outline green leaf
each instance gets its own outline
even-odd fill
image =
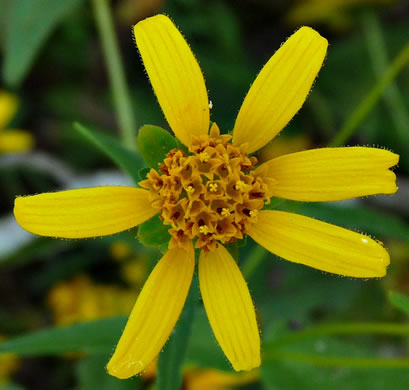
[[[175,138],[168,132],[160,127],[152,125],[145,125],[140,128],[137,139],[138,149],[146,162],[151,167],[157,169],[171,149],[175,149],[177,146]]]
[[[167,244],[171,237],[168,231],[170,227],[169,225],[164,225],[158,214],[149,220],[140,225],[138,231],[138,238],[143,245],[149,247],[161,247]]]
[[[405,369],[377,368],[362,369],[340,368],[316,367],[311,365],[288,361],[272,361],[263,363],[261,373],[263,389],[270,390],[295,389],[310,390],[374,390],[397,389],[405,389],[409,381],[409,370]]]
[[[16,86],[23,80],[33,63],[37,54],[46,40],[67,15],[71,13],[81,2],[81,0],[63,0],[59,1],[51,0],[15,0],[12,4],[6,29],[6,36],[4,50],[3,76],[5,83],[11,86]]]
[[[326,222],[336,224],[347,228],[356,230],[377,236],[399,239],[409,243],[409,225],[401,218],[376,211],[370,209],[362,206],[335,206],[327,204],[311,203],[307,204],[292,202],[285,202],[284,207],[291,205],[298,204],[297,212],[304,215],[320,219]]]
[[[164,351],[160,353],[158,362],[157,381],[156,386],[157,390],[180,390],[182,387],[182,368],[186,353],[189,337],[191,333],[194,314],[199,298],[199,290],[197,277],[195,276],[186,302],[183,311],[173,332],[170,338],[165,346]]]
[[[264,344],[261,377],[265,389],[270,390],[292,389],[315,390],[325,390],[329,389],[336,390],[365,390],[404,389],[409,379],[409,372],[406,367],[408,360],[399,366],[399,358],[384,358],[376,356],[376,350],[372,347],[338,339],[334,337],[317,335],[314,339],[304,340],[297,340],[297,342],[280,347],[271,348],[268,344]],[[280,328],[275,337],[278,341],[290,332]],[[388,365],[387,362],[398,362],[396,366]]]
[[[147,175],[150,171],[151,168],[147,167],[143,167],[145,168],[140,169],[138,173],[139,177],[141,181],[146,179]]]
[[[34,258],[45,258],[53,255],[60,252],[64,249],[69,246],[68,242],[56,240],[53,238],[39,237],[18,249],[18,250],[1,258],[0,259],[0,264],[10,266],[19,266],[27,263]]]
[[[93,354],[110,354],[118,341],[126,322],[126,317],[115,317],[113,318],[75,324],[64,327],[47,328],[14,338],[8,339],[0,344],[0,353],[12,353],[23,356],[38,356],[51,355],[69,352],[79,352]]]
[[[74,124],[74,128],[87,140],[99,149],[104,153],[125,172],[130,175],[133,180],[136,184],[140,181],[139,176],[139,172],[145,165],[142,159],[138,154],[127,149],[120,144],[117,140],[110,136],[88,128],[77,122]]]
[[[407,314],[409,314],[409,297],[399,293],[391,291],[389,291],[388,294],[389,299],[392,304],[398,309]]]
[[[127,380],[121,380],[109,375],[106,371],[105,367],[111,355],[94,355],[81,360],[78,364],[76,369],[79,387],[78,390],[136,390],[141,387],[141,382],[139,377],[135,377]]]

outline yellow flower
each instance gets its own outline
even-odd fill
[[[214,369],[194,369],[186,370],[184,377],[184,388],[187,390],[226,390],[247,385],[255,382],[259,379],[259,374],[257,370],[254,370],[250,372],[238,373],[227,372]]]
[[[4,354],[0,355],[0,388],[8,383],[10,378],[12,374],[16,372],[19,367],[19,361],[17,357],[15,355],[11,354]],[[4,335],[0,335],[0,343],[4,341],[5,339]]]
[[[265,65],[248,92],[234,125],[233,136],[220,134],[216,124],[210,130],[209,101],[202,73],[187,43],[169,18],[162,14],[139,22],[134,28],[136,42],[152,85],[165,116],[174,133],[189,149],[189,155],[181,150],[171,150],[157,172],[153,168],[141,185],[145,189],[112,186],[74,190],[16,198],[14,213],[18,223],[27,230],[39,235],[69,238],[76,238],[109,235],[135,226],[160,213],[172,236],[168,250],[151,273],[139,296],[115,351],[107,367],[109,373],[120,378],[127,378],[141,372],[157,356],[171,333],[184,305],[193,276],[195,265],[194,245],[201,248],[198,267],[201,294],[210,324],[221,347],[235,370],[249,370],[260,365],[260,339],[254,307],[245,281],[236,263],[224,246],[247,234],[271,252],[290,261],[307,265],[327,272],[363,278],[384,276],[389,262],[389,255],[381,244],[367,236],[303,216],[281,211],[262,210],[271,196],[302,201],[334,201],[375,194],[396,192],[395,175],[388,169],[398,163],[398,156],[386,150],[367,147],[325,148],[284,155],[256,167],[257,158],[247,156],[265,145],[282,130],[301,107],[325,58],[328,42],[311,28],[303,27],[293,34]]]
[[[0,153],[14,153],[23,152],[33,147],[33,139],[30,133],[22,130],[14,130],[4,131],[6,127],[17,112],[18,102],[17,97],[0,89]]]
[[[356,8],[373,4],[377,5],[378,4],[386,5],[395,3],[397,0],[298,0],[294,6],[290,10],[287,16],[289,23],[296,25],[307,23],[326,23],[336,29],[344,29],[350,26],[351,22],[348,12]]]
[[[135,292],[130,289],[125,289],[114,286],[106,285],[99,285],[92,282],[85,275],[81,275],[72,280],[59,283],[50,291],[47,298],[48,304],[53,311],[54,321],[57,325],[67,325],[78,322],[88,321],[111,316],[128,313],[132,307],[135,297]]]

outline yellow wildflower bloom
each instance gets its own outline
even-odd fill
[[[30,133],[22,130],[12,130],[4,131],[6,127],[17,112],[18,105],[18,101],[17,97],[5,91],[0,91],[0,153],[14,153],[23,152],[33,147],[33,139]]]
[[[289,23],[296,25],[307,23],[309,24],[316,23],[326,23],[337,29],[343,29],[349,26],[351,23],[348,17],[348,11],[367,5],[386,5],[396,3],[396,0],[298,0],[290,10],[287,16]]]
[[[167,121],[176,135],[189,148],[189,154],[177,149],[171,150],[158,170],[152,169],[139,188],[109,186],[52,193],[16,198],[14,212],[18,223],[27,230],[40,235],[69,238],[104,236],[133,227],[160,213],[164,224],[170,227],[171,240],[167,251],[149,276],[139,296],[115,351],[107,367],[109,373],[120,378],[127,378],[143,371],[162,349],[180,314],[189,290],[195,266],[194,245],[201,250],[198,268],[201,293],[210,324],[221,347],[235,370],[249,370],[260,365],[260,338],[254,308],[247,285],[236,263],[224,245],[242,238],[246,234],[273,253],[286,259],[328,272],[363,278],[384,276],[390,257],[380,243],[364,235],[306,217],[282,211],[262,210],[271,196],[304,201],[331,201],[382,193],[396,193],[395,174],[388,169],[398,163],[398,156],[383,149],[360,147],[318,149],[280,156],[257,166],[257,157],[247,156],[261,148],[283,129],[301,107],[326,56],[327,40],[309,27],[302,27],[290,37],[265,65],[248,92],[234,125],[233,136],[221,135],[215,123],[210,130],[209,102],[203,76],[196,60],[187,43],[169,18],[161,14],[139,22],[134,28],[135,38],[150,80]],[[216,191],[210,191],[209,182],[217,183]]]
[[[135,293],[133,290],[120,288],[115,286],[94,284],[86,275],[81,275],[70,281],[61,282],[51,289],[48,295],[47,300],[49,306],[52,310],[55,324],[62,326],[78,322],[88,321],[128,313],[134,303]]]
[[[11,375],[16,372],[19,366],[19,362],[18,357],[12,354],[3,354],[1,355],[0,356],[0,388],[8,383]],[[5,337],[2,335],[0,335],[0,343],[4,341]]]
[[[250,372],[238,373],[227,372],[215,369],[205,369],[194,369],[186,370],[184,377],[184,388],[187,390],[206,390],[210,389],[215,390],[226,390],[254,383],[259,379],[259,373],[257,369]]]

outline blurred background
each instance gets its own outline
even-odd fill
[[[187,39],[202,68],[213,106],[212,119],[226,132],[231,130],[242,100],[261,67],[297,27],[308,24],[330,41],[327,59],[304,106],[283,132],[260,152],[260,159],[331,144],[344,128],[353,128],[341,144],[381,146],[401,155],[397,169],[399,192],[394,196],[380,196],[328,204],[281,203],[279,207],[368,234],[383,242],[392,257],[386,278],[379,280],[356,280],[335,276],[287,262],[256,247],[250,239],[241,250],[240,263],[257,308],[262,333],[264,360],[261,369],[235,375],[214,339],[202,308],[197,309],[183,367],[183,385],[186,390],[240,388],[282,390],[305,389],[385,389],[404,390],[409,388],[409,176],[409,0],[112,0],[111,4],[113,20],[125,71],[136,128],[149,123],[168,128],[146,76],[131,34],[131,26],[143,18],[162,12],[171,17]],[[0,352],[15,351],[0,356],[0,390],[24,390],[153,389],[155,385],[155,365],[140,377],[122,382],[106,375],[104,367],[144,281],[161,254],[157,247],[145,248],[136,239],[136,230],[106,238],[73,241],[38,238],[18,228],[11,213],[15,196],[63,189],[110,184],[132,185],[132,181],[112,161],[72,126],[76,120],[113,137],[119,137],[118,123],[94,6],[99,0],[0,0]]]

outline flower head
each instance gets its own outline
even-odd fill
[[[390,257],[382,245],[367,236],[306,217],[282,211],[264,209],[271,196],[303,201],[333,201],[381,193],[396,192],[395,175],[388,169],[397,163],[398,156],[386,150],[361,147],[315,149],[274,158],[260,165],[252,154],[265,145],[280,132],[301,107],[325,58],[328,42],[311,28],[303,27],[293,34],[268,61],[249,90],[237,117],[232,135],[221,134],[216,124],[210,125],[208,96],[202,73],[188,45],[170,19],[162,14],[139,22],[134,28],[136,42],[152,85],[169,125],[188,150],[176,149],[170,151],[158,169],[152,169],[139,188],[121,187],[105,187],[76,190],[16,198],[14,215],[21,226],[36,234],[69,238],[91,237],[115,233],[137,225],[159,213],[172,236],[168,250],[153,270],[139,296],[115,351],[107,367],[109,373],[120,378],[126,378],[141,372],[159,353],[169,336],[182,310],[193,276],[195,265],[194,246],[200,249],[198,269],[201,294],[208,318],[217,340],[235,370],[249,370],[260,365],[260,339],[254,307],[245,281],[236,263],[225,247],[227,243],[240,239],[246,234],[273,253],[288,260],[337,274],[364,278],[384,276]]]

